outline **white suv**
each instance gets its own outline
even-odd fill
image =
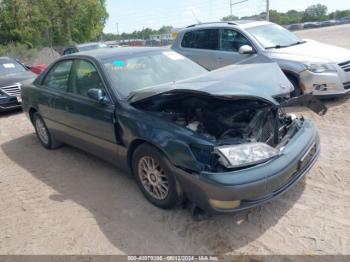
[[[278,63],[280,67],[295,87],[295,95],[299,95],[305,93],[312,93],[320,97],[331,97],[344,95],[350,92],[350,50],[334,46],[324,44],[311,40],[303,40],[284,28],[276,24],[264,21],[245,21],[208,23],[194,25],[190,26],[179,32],[173,45],[172,49],[186,56],[209,70],[212,70],[232,64],[247,63],[264,63],[271,60]]]

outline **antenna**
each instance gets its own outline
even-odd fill
[[[191,10],[192,14],[199,25],[200,23],[201,25],[201,23],[196,15],[192,9]]]

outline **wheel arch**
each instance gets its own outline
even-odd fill
[[[131,175],[135,175],[133,174],[132,163],[132,158],[134,153],[138,147],[144,144],[147,144],[155,148],[161,152],[168,160],[170,163],[170,161],[166,153],[158,146],[157,146],[153,143],[144,139],[139,138],[132,141],[129,146],[127,154],[127,166],[129,170]]]
[[[295,84],[299,85],[297,86],[300,90],[301,94],[303,94],[305,90],[304,89],[300,80],[300,77],[298,73],[288,70],[283,70],[282,68],[282,70],[286,77],[290,80],[290,78],[294,79],[295,80]],[[292,84],[294,85],[293,81]]]
[[[31,123],[34,124],[33,120],[35,120],[33,118],[34,114],[38,112],[34,107],[31,107],[28,112],[29,112],[29,115]]]

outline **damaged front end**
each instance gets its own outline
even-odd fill
[[[328,110],[317,99],[310,95],[274,103],[268,100],[257,97],[219,96],[206,93],[182,90],[163,93],[134,103],[134,107],[147,112],[157,117],[171,122],[193,132],[196,137],[205,140],[204,144],[196,143],[189,144],[196,159],[201,165],[203,170],[214,172],[222,172],[244,168],[262,163],[278,156],[283,148],[302,126],[304,122],[304,118],[298,118],[292,114],[287,114],[283,108],[290,106],[306,106],[319,114],[323,114]]]

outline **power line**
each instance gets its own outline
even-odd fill
[[[247,0],[243,0],[238,2],[232,3],[232,0],[230,0],[230,12],[231,18],[233,14],[232,9],[233,5],[235,5],[243,3],[249,1]]]

